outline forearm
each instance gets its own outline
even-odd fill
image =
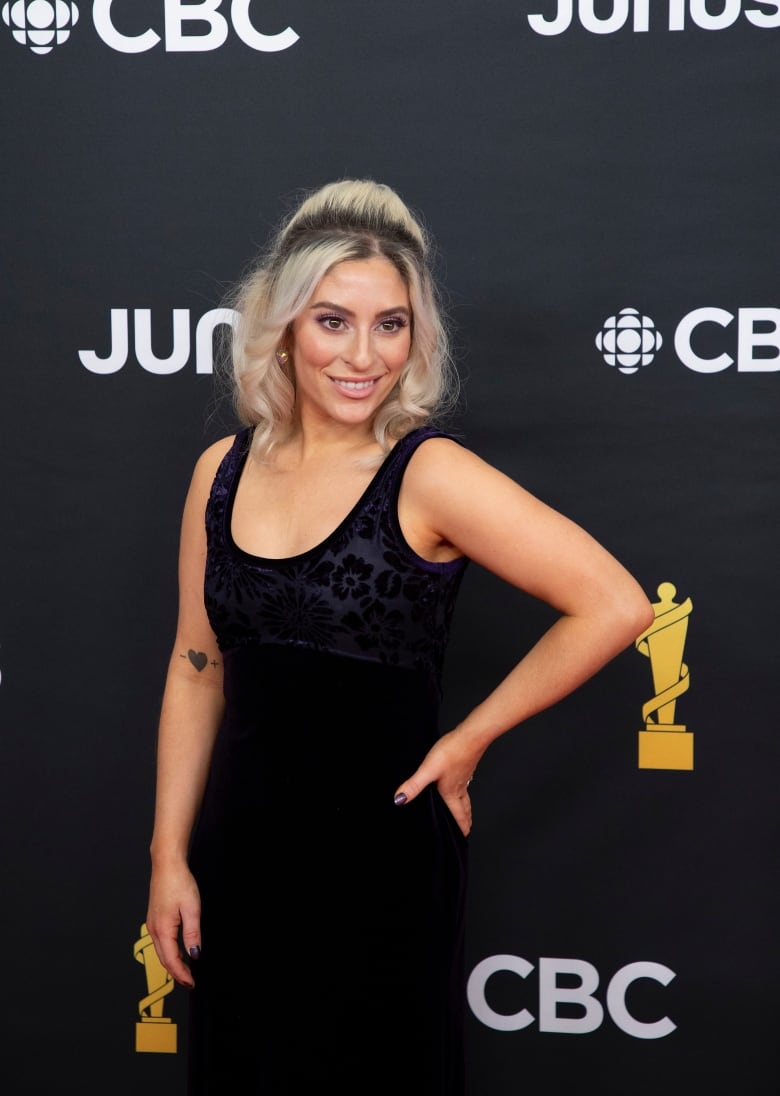
[[[224,706],[221,678],[195,679],[187,669],[181,670],[173,664],[166,685],[160,717],[157,751],[157,774],[154,829],[151,844],[152,862],[156,865],[185,859],[193,826],[203,795],[213,746]]]
[[[623,615],[598,618],[561,616],[499,684],[458,726],[457,730],[466,735],[481,752],[502,734],[568,695],[592,676],[616,655],[627,647],[646,625],[647,609],[640,602]]]

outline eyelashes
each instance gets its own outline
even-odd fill
[[[346,323],[344,317],[334,313],[323,313],[316,316],[316,322],[326,330],[336,332],[344,330]],[[409,325],[406,317],[399,315],[397,316],[390,316],[380,320],[377,326],[380,330],[388,334],[405,329]]]
[[[394,316],[381,321],[380,326],[388,330],[396,331],[405,329],[408,325],[408,320],[402,316]],[[385,325],[391,325],[388,327]]]

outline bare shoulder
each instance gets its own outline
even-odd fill
[[[231,447],[237,435],[233,434],[222,438],[208,446],[199,456],[194,466],[188,494],[188,499],[198,505],[208,496],[215,476],[220,463]]]
[[[234,443],[237,436],[236,434],[232,434],[219,439],[204,450],[199,457],[196,466],[216,470],[219,464]]]
[[[421,443],[410,458],[399,498],[399,519],[406,538],[418,554],[436,563],[463,555],[479,559],[486,538],[494,540],[498,532],[504,529],[509,508],[524,509],[525,500],[531,498],[517,484],[454,438],[432,436]]]
[[[194,470],[193,478],[213,478],[221,462],[233,444],[237,435],[233,434],[224,437],[213,443],[204,450],[197,459]]]
[[[518,485],[502,472],[455,439],[446,437],[431,437],[420,444],[409,461],[409,479],[413,490],[427,493],[455,495],[465,492],[473,499],[473,490],[480,487],[487,490],[490,485]]]
[[[429,476],[436,477],[446,474],[447,468],[452,466],[453,462],[469,464],[472,460],[479,460],[471,450],[453,438],[445,436],[433,436],[422,441],[416,448],[409,461],[409,468],[414,470],[414,476]]]
[[[516,555],[545,557],[553,542],[571,534],[574,525],[505,473],[459,442],[446,438],[433,438],[425,441],[410,460],[407,499],[408,510],[417,518],[417,528],[426,527],[440,539],[504,577],[512,572],[511,560]]]
[[[611,605],[618,601],[640,606],[643,613],[646,600],[636,582],[607,549],[596,541],[587,531],[469,449],[452,440],[433,438],[422,443],[410,462],[409,523],[420,539],[444,543],[507,581],[567,613],[581,613],[594,605]]]

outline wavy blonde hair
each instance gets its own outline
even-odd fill
[[[291,431],[295,405],[295,380],[292,360],[281,366],[275,357],[294,319],[303,311],[323,277],[338,263],[382,256],[394,264],[407,288],[412,313],[410,353],[395,387],[379,409],[374,422],[374,434],[383,451],[415,427],[454,408],[459,386],[452,362],[447,326],[439,295],[430,268],[431,242],[423,226],[391,187],[373,181],[348,179],[330,183],[309,194],[284,222],[259,259],[225,302],[237,312],[230,345],[234,408],[241,423],[254,426],[254,453],[263,459]]]

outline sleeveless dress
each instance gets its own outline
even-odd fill
[[[441,672],[455,600],[467,560],[433,563],[418,557],[406,543],[398,523],[397,502],[404,469],[419,444],[443,432],[422,426],[397,442],[350,513],[321,544],[291,559],[253,557],[236,546],[230,532],[234,497],[251,439],[250,430],[240,432],[216,473],[207,507],[206,608],[223,657],[226,707],[189,856],[202,898],[202,956],[196,963],[188,1026],[188,1093],[192,1096],[301,1096],[332,1085],[338,1093],[363,1096],[397,1088],[410,1096],[461,1096],[463,1089],[464,962],[463,929],[468,843],[434,787],[403,807],[393,805],[393,791],[415,770],[438,735]]]

